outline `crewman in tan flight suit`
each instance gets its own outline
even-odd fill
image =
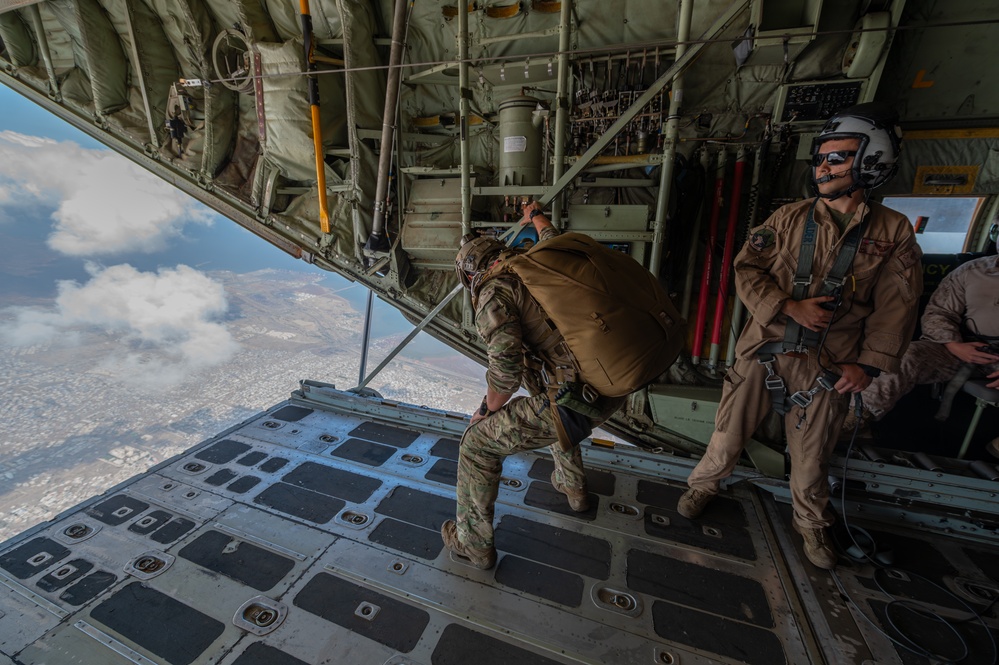
[[[752,315],[738,339],[736,361],[726,375],[714,433],[705,454],[688,479],[689,490],[679,500],[677,511],[686,518],[696,518],[719,490],[719,482],[731,474],[747,441],[772,408],[783,414],[791,463],[790,486],[794,513],[793,526],[803,536],[805,556],[818,567],[831,570],[837,561],[826,530],[834,521],[827,507],[829,492],[826,467],[853,393],[861,392],[879,372],[896,372],[916,324],[918,298],[922,290],[921,255],[912,227],[904,215],[868,200],[870,189],[886,182],[895,173],[900,137],[890,110],[876,104],[863,104],[832,117],[812,144],[814,199],[782,206],[761,226],[755,228],[735,260],[737,292]],[[847,263],[834,271],[836,260],[851,243],[857,249],[845,255]],[[807,259],[804,238],[812,238],[811,259]]]

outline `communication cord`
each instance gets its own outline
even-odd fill
[[[979,622],[991,644],[993,656],[982,663],[994,663],[999,657],[999,650],[992,632],[983,617],[999,601],[999,597],[992,600],[981,612],[977,612],[961,598],[949,590],[922,575],[883,563],[876,558],[877,548],[874,538],[863,528],[850,525],[846,507],[846,481],[849,460],[859,431],[863,404],[861,393],[855,393],[854,405],[856,422],[843,462],[840,492],[841,513],[844,527],[853,545],[846,553],[849,558],[857,563],[870,562],[875,568],[873,579],[878,589],[890,599],[884,607],[885,622],[897,635],[890,634],[868,615],[858,602],[850,595],[836,571],[830,571],[840,593],[874,629],[898,647],[917,655],[950,664],[962,663],[970,654],[968,643],[957,630],[956,626],[973,621]],[[949,620],[923,606],[915,600],[896,598],[886,590],[878,573],[887,574],[891,571],[897,571],[911,578],[918,578],[956,601],[970,613],[969,617],[959,620]],[[935,653],[904,632],[896,623],[892,616],[892,610],[895,606],[927,619],[939,622],[948,628],[955,636],[962,650],[960,656],[946,656]],[[869,543],[866,547],[857,542],[857,534]],[[854,550],[859,551],[861,556],[850,554]]]

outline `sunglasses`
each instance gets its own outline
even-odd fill
[[[852,150],[840,150],[826,153],[817,153],[812,155],[811,163],[813,167],[818,167],[824,160],[831,166],[844,164],[849,158],[857,154],[858,151]]]

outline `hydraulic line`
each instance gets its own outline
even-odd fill
[[[729,199],[729,215],[719,279],[708,367],[717,368],[720,352],[720,346],[723,318],[727,308],[732,264],[735,245],[742,191],[742,184],[746,162],[746,153],[744,148],[740,148],[737,154],[732,187]]]
[[[727,153],[724,149],[719,152],[716,170],[715,184],[702,270],[701,286],[698,296],[698,305],[693,333],[693,341],[691,355],[691,363],[698,364],[701,358],[709,295],[720,211],[722,203],[724,179],[727,162]]]
[[[366,245],[366,250],[383,251],[388,248],[384,233],[385,219],[388,205],[389,175],[391,169],[397,105],[402,71],[401,65],[405,48],[405,41],[408,0],[396,0],[393,19],[392,37],[383,113],[383,121],[373,214],[372,230]]]
[[[303,37],[303,50],[307,68],[308,98],[310,106],[315,156],[315,160],[319,201],[321,230],[325,235],[331,232],[329,218],[325,176],[325,164],[322,140],[320,118],[320,101],[314,51],[314,37],[309,4],[309,0],[300,0],[300,8]]]

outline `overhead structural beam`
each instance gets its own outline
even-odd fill
[[[5,13],[8,11],[29,6],[30,5],[38,5],[43,0],[0,0],[0,13]]]
[[[50,95],[54,97],[58,95],[60,90],[49,48],[42,18],[37,4],[33,4],[27,9],[31,18],[33,27],[49,80],[50,88]]]
[[[730,24],[737,16],[749,6],[751,0],[737,0],[713,23],[697,42],[676,59],[672,66],[643,93],[573,165],[553,185],[539,200],[540,206],[545,207],[557,196],[578,176],[649,103],[658,96],[659,92],[688,67],[708,44],[713,42]]]
[[[159,146],[146,84],[139,53],[133,21],[133,3],[127,2],[124,17],[129,37],[130,47],[134,70],[141,95],[149,133],[150,145],[157,150]]]
[[[568,121],[568,109],[569,55],[571,27],[572,0],[562,0],[560,12],[559,37],[558,70],[556,101],[555,130],[553,153],[554,157],[553,174],[553,181],[558,181],[564,172],[565,146]],[[556,224],[560,224],[562,209],[562,198],[558,197],[554,201],[552,212],[552,219]]]
[[[468,68],[469,46],[468,7],[465,0],[461,0],[458,4],[459,32],[458,36],[459,56],[459,130],[461,173],[461,206],[462,216],[461,223],[463,236],[471,232],[471,163],[468,130],[471,91],[469,85],[469,72]]]
[[[463,286],[459,282],[441,301],[433,310],[429,312],[426,316],[382,361],[371,373],[361,381],[357,388],[363,388],[386,366],[393,360],[398,353],[402,351],[415,336],[425,328],[427,324],[443,310],[457,294],[463,290]]]
[[[678,74],[674,81],[664,133],[663,160],[653,230],[654,236],[649,257],[649,271],[658,276],[665,237],[667,207],[672,187],[675,160],[679,135],[679,110],[682,103],[684,82],[682,74]],[[676,51],[677,56],[681,56],[687,51],[694,0],[680,0],[679,19],[677,34],[678,43]]]

